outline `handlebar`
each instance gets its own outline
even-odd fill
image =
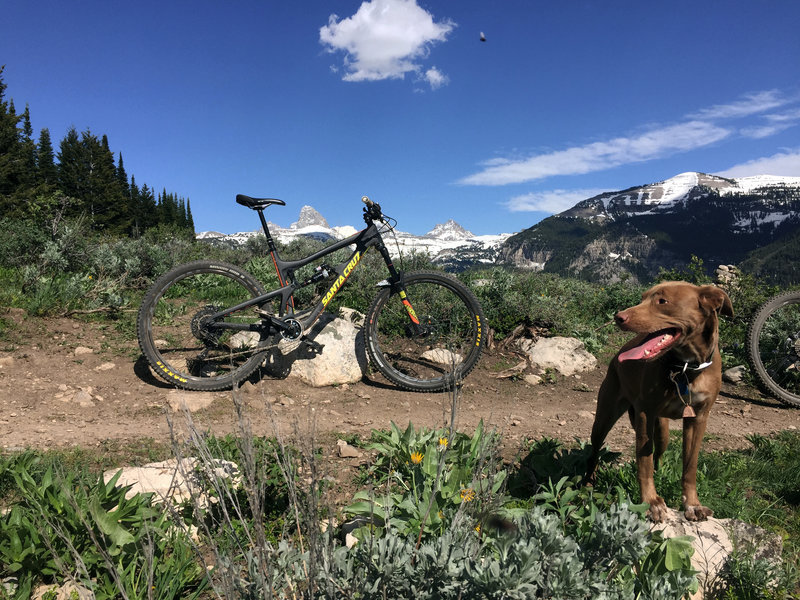
[[[362,201],[366,206],[364,209],[364,216],[365,220],[369,219],[372,220],[383,221],[384,219],[381,208],[379,204],[372,201],[367,195],[362,196]]]

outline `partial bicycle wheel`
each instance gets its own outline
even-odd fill
[[[159,278],[145,296],[139,311],[137,325],[140,348],[156,373],[166,381],[184,389],[211,391],[227,389],[250,375],[264,359],[266,353],[261,334],[255,327],[262,321],[254,306],[217,318],[211,316],[225,308],[232,307],[264,293],[263,287],[251,275],[235,266],[217,261],[198,261],[179,266]],[[225,328],[227,324],[237,328]]]
[[[404,276],[406,298],[386,286],[379,292],[368,311],[365,331],[368,354],[377,369],[388,379],[400,387],[414,391],[442,391],[450,389],[475,367],[483,350],[485,335],[485,320],[479,303],[472,292],[452,276],[436,272],[419,272]],[[411,306],[420,325],[413,324],[407,306]]]
[[[783,402],[796,407],[800,407],[800,292],[796,291],[777,295],[760,307],[748,328],[747,339],[747,350],[750,361],[759,382],[763,389]]]

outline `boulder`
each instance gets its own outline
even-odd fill
[[[664,537],[693,536],[694,553],[692,557],[692,566],[698,573],[699,589],[691,598],[695,600],[712,596],[719,585],[719,575],[734,547],[741,551],[752,551],[756,559],[766,559],[779,564],[781,560],[782,542],[781,537],[737,519],[720,519],[710,518],[705,521],[694,522],[686,520],[682,512],[671,509],[664,522],[652,525],[651,530],[662,530]]]
[[[116,483],[117,487],[132,485],[126,496],[130,497],[136,494],[153,492],[157,501],[169,500],[177,505],[193,496],[200,507],[206,506],[208,501],[205,491],[209,486],[202,481],[205,478],[230,479],[237,483],[239,477],[238,467],[235,463],[214,458],[211,463],[207,464],[195,458],[185,458],[180,462],[174,458],[159,462],[151,463],[138,467],[130,467],[122,468],[120,477]],[[115,469],[104,472],[104,480],[107,484],[120,469]]]
[[[541,372],[552,368],[562,375],[571,376],[597,368],[597,359],[585,349],[584,344],[576,338],[558,337],[533,339],[524,339],[519,342],[520,349],[526,353],[534,370]]]
[[[743,365],[739,365],[725,370],[722,375],[724,381],[728,383],[737,384],[737,385],[742,382],[747,371],[747,368]]]
[[[303,344],[292,350],[283,359],[291,361],[291,371],[288,375],[315,387],[347,384],[360,381],[366,372],[367,365],[363,329],[355,321],[359,320],[350,315],[340,319],[324,312],[307,336],[324,347],[322,353],[309,357],[305,355]]]

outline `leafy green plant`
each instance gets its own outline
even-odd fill
[[[344,509],[346,514],[364,519],[372,527],[397,530],[403,533],[433,534],[442,532],[459,510],[465,510],[468,504],[473,512],[486,509],[489,499],[496,499],[505,482],[506,472],[497,468],[492,456],[499,438],[486,431],[481,420],[473,436],[452,432],[448,429],[415,429],[412,423],[402,432],[393,422],[388,432],[372,431],[373,442],[367,448],[378,451],[377,457],[369,469],[370,477],[376,488],[357,492],[352,503]]]
[[[100,477],[96,479],[76,478],[49,468],[39,477],[31,476],[40,457],[30,454],[21,454],[8,465],[20,497],[0,520],[0,575],[14,577],[17,582],[16,597],[23,598],[36,582],[55,582],[64,577],[76,577],[99,598],[114,598],[123,590],[128,597],[147,598],[154,588],[162,598],[179,598],[196,595],[203,588],[204,572],[195,560],[188,540],[170,523],[166,513],[152,504],[152,494],[127,495],[131,487],[116,487],[119,473],[107,483]]]

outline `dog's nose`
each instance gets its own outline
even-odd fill
[[[617,325],[621,326],[627,322],[629,318],[628,314],[624,311],[618,311],[614,316],[614,320]]]

